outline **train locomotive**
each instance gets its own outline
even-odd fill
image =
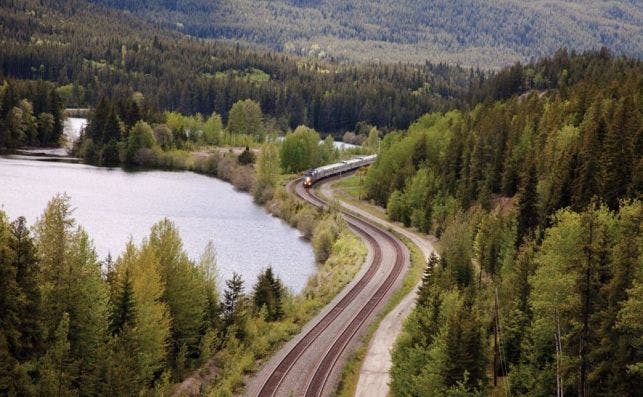
[[[336,163],[308,170],[304,175],[304,180],[303,184],[305,188],[309,188],[316,182],[324,178],[345,173],[356,169],[366,165],[372,164],[378,155],[370,155],[368,156],[362,156]]]

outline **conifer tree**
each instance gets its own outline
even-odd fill
[[[422,277],[422,281],[420,286],[418,290],[418,294],[417,298],[418,304],[426,304],[429,296],[431,287],[433,283],[432,277],[434,272],[439,264],[440,260],[436,253],[432,252],[427,261],[427,264],[424,270]]]
[[[126,269],[118,292],[116,297],[115,304],[110,315],[110,331],[112,335],[117,335],[126,327],[133,327],[136,325],[135,310],[135,300],[132,283],[130,275],[130,271]]]
[[[73,386],[74,375],[77,370],[77,364],[71,354],[71,345],[68,339],[70,328],[70,321],[68,313],[64,313],[61,318],[60,322],[53,334],[52,342],[47,352],[39,363],[40,382],[39,383],[39,395],[43,395],[61,397],[69,397],[78,395]]]
[[[172,332],[171,358],[175,359],[182,345],[186,347],[188,358],[194,358],[198,356],[201,333],[207,307],[207,298],[204,286],[203,273],[190,261],[185,252],[177,229],[171,221],[164,219],[153,226],[149,240],[149,245],[153,250],[158,261],[159,273],[164,286],[163,299],[170,311]]]
[[[516,241],[517,245],[521,244],[524,238],[534,231],[534,228],[539,224],[539,219],[537,205],[538,200],[537,189],[537,172],[534,164],[531,164],[527,169],[523,177],[519,193],[519,199],[517,219],[517,232]]]
[[[601,149],[600,165],[601,169],[600,180],[601,197],[606,202],[610,209],[614,210],[618,209],[619,199],[626,197],[632,174],[632,169],[635,159],[635,141],[641,134],[640,113],[635,112],[633,100],[629,97],[620,99],[615,106],[611,121],[608,125],[606,134]]]
[[[243,322],[245,315],[245,297],[243,281],[240,276],[240,275],[235,272],[230,280],[226,280],[226,290],[225,288],[222,304],[223,328],[227,335],[230,335],[229,331],[231,327],[235,327],[236,335],[237,339],[243,339],[244,333],[245,331]]]
[[[36,226],[36,245],[41,256],[41,287],[45,330],[51,335],[59,326],[63,314],[68,317],[69,327],[67,339],[70,345],[70,354],[73,359],[78,361],[77,372],[71,374],[79,385],[81,393],[91,393],[96,390],[99,365],[98,360],[99,351],[107,336],[107,327],[108,293],[101,275],[100,263],[96,260],[96,254],[87,234],[80,228],[74,228],[75,222],[71,215],[69,196],[56,196],[49,203],[44,214]]]
[[[0,365],[0,390],[15,391],[12,379],[16,372],[18,363],[16,356],[20,347],[21,331],[20,323],[21,305],[24,296],[16,280],[17,272],[15,264],[15,254],[10,246],[12,237],[10,226],[3,212],[0,211],[0,356],[7,361]]]
[[[38,283],[39,273],[39,264],[33,239],[30,234],[24,217],[20,217],[11,224],[11,230],[13,237],[10,244],[15,255],[16,281],[24,298],[21,303],[20,318],[20,325],[21,333],[20,344],[17,354],[18,359],[23,360],[31,359],[41,352],[43,347],[43,337],[41,305],[41,295]]]
[[[283,289],[281,281],[276,277],[274,275],[272,267],[268,267],[264,272],[260,273],[254,288],[253,297],[255,309],[259,311],[264,307],[267,313],[266,320],[271,321],[279,320],[283,315],[282,301]]]

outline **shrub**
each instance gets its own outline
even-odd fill
[[[254,173],[251,167],[247,166],[240,166],[234,168],[231,173],[231,181],[234,186],[239,190],[248,192],[252,189],[254,182]]]

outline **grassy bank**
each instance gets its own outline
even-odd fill
[[[303,291],[296,295],[288,294],[283,301],[284,315],[280,321],[270,322],[264,320],[262,316],[250,316],[246,321],[244,341],[234,338],[226,340],[222,349],[215,354],[203,371],[216,372],[208,381],[205,393],[210,396],[231,396],[242,391],[246,375],[259,369],[263,362],[289,340],[351,281],[362,265],[366,256],[366,248],[363,242],[352,233],[338,213],[319,210],[292,197],[283,186],[276,188],[272,197],[265,205],[268,211],[300,230],[304,236],[310,239],[319,265],[317,272],[309,279]]]

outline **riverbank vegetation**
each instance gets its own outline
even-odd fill
[[[68,196],[58,196],[50,201],[43,215],[31,229],[22,217],[12,222],[0,212],[0,309],[0,354],[3,364],[0,368],[0,393],[11,395],[113,395],[168,394],[197,367],[207,375],[207,382],[196,382],[197,389],[210,390],[211,395],[229,395],[242,387],[244,374],[256,368],[257,362],[294,334],[352,278],[365,257],[365,249],[337,214],[321,212],[314,217],[311,236],[320,267],[300,295],[292,295],[268,267],[250,290],[236,273],[219,291],[214,247],[209,245],[199,260],[193,261],[186,256],[177,228],[166,219],[153,226],[149,236],[140,243],[130,242],[118,258],[98,260],[89,235],[72,218]],[[311,209],[289,198],[282,201],[282,208],[290,207],[293,222]]]
[[[640,83],[643,75],[640,61],[616,58],[600,52],[567,58],[561,63],[547,62],[514,68],[486,86],[491,98],[509,95],[509,99],[482,102],[471,110],[423,116],[405,132],[385,136],[377,162],[370,168],[365,181],[368,197],[386,207],[390,218],[441,237],[442,257],[429,260],[417,305],[395,349],[392,388],[394,395],[479,395],[494,392],[522,395],[602,394],[635,395],[640,380],[640,342],[635,334],[642,320],[633,313],[633,306],[640,305],[641,261],[643,207],[641,203],[641,144],[643,138]],[[558,78],[547,91],[537,91],[525,80],[508,89],[509,76],[537,75],[545,72]],[[567,70],[585,71],[571,77]]]

